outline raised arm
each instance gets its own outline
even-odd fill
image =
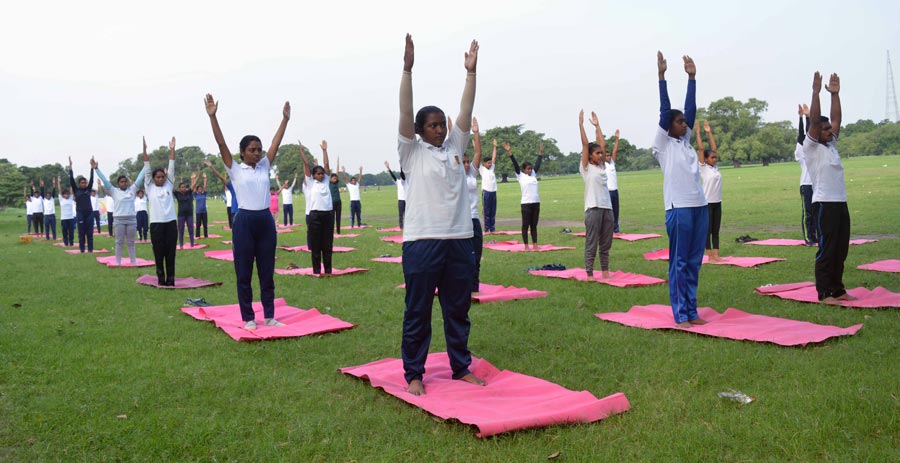
[[[359,168],[359,175],[357,179],[358,180],[358,184],[361,186],[363,174],[363,168],[361,165]]]
[[[414,45],[410,34],[407,33],[404,55],[403,73],[402,73],[399,96],[399,134],[405,138],[410,139],[415,139],[415,130],[413,110],[413,98],[411,78],[411,73],[414,61]]]
[[[808,132],[810,138],[818,142],[821,132],[821,125],[820,121],[821,117],[821,110],[819,94],[821,90],[822,80],[821,74],[817,71],[814,75],[812,89],[813,87],[812,99],[810,105],[810,115],[811,123]]]
[[[228,180],[220,173],[215,169],[210,161],[205,161],[203,162],[212,172],[223,184],[227,189],[227,186]]]
[[[835,138],[838,138],[841,126],[842,114],[841,104],[839,95],[840,87],[840,83],[839,76],[834,72],[830,77],[826,90],[831,94],[831,116],[832,132]]]
[[[175,179],[175,154],[176,140],[174,136],[173,136],[169,144],[169,151],[170,153],[168,167],[166,170],[168,181],[174,185]]]
[[[704,163],[703,158],[703,154],[704,148],[700,128],[699,124],[694,127],[697,149],[698,161],[701,165]]]
[[[520,168],[514,156],[511,151],[511,147],[508,142],[504,142],[502,146],[511,160],[516,175],[520,175]]]
[[[209,117],[213,132],[221,157],[226,168],[231,169],[233,160],[231,152],[228,148],[223,135],[216,116],[218,103],[211,94],[207,94],[205,98],[205,103],[206,111]]]
[[[206,173],[204,172],[202,173],[203,181],[203,192],[206,193],[207,189],[208,178]]]
[[[99,178],[98,183],[98,191],[100,184],[101,180],[107,190],[112,191],[112,187],[109,182],[99,169],[97,161],[96,162],[93,156],[90,161],[92,176],[94,171],[96,171]]]
[[[293,191],[296,185],[296,183],[298,178],[298,174],[299,173],[295,172],[292,182],[289,187],[288,187],[290,191]]]
[[[605,154],[607,150],[607,146],[605,138],[600,127],[598,118],[595,112],[591,112],[591,123],[595,128],[595,135],[596,143],[600,145],[603,152]]]
[[[266,154],[270,165],[274,165],[274,160],[283,138],[289,120],[291,116],[291,107],[289,101],[286,101],[283,107],[283,118],[277,130],[269,149]]]
[[[300,155],[303,165],[304,178],[311,177],[311,171],[308,160],[304,152],[304,147],[300,141],[298,140]]]
[[[106,190],[110,191],[114,190],[112,185],[107,178],[98,167],[93,168],[96,172],[99,180],[102,184]]]
[[[614,163],[617,161],[617,152],[619,144],[620,133],[619,129],[616,129],[615,134],[614,133],[615,138],[613,150],[611,156]]]
[[[804,114],[802,105],[798,104],[798,132],[797,143],[802,145],[805,137],[804,124]]]
[[[710,126],[708,120],[704,122],[704,130],[707,136],[712,151],[717,152],[717,145],[713,134]]]
[[[696,68],[695,64],[690,56],[685,55],[683,58],[685,71],[689,76],[685,102],[685,111],[684,113],[686,122],[689,128],[693,128],[695,121],[697,109],[696,104],[696,82],[695,78],[696,72]]]
[[[349,183],[349,175],[347,174],[345,166],[342,166],[341,169],[341,173],[343,176],[344,183],[347,184]]]
[[[384,165],[393,181],[396,183],[398,179],[397,178],[390,168],[389,163],[390,162],[385,161]]]
[[[497,141],[495,137],[492,142],[492,169],[496,166],[497,154]]]
[[[197,182],[198,182],[199,178],[198,174],[196,172],[192,172],[190,175],[190,187],[189,187],[192,193],[195,190]]]
[[[668,131],[671,124],[671,119],[670,115],[671,105],[667,91],[667,86],[665,78],[665,73],[667,69],[667,63],[661,51],[658,51],[657,57],[658,61],[659,96],[660,100],[660,110],[659,125],[663,130]]]
[[[323,154],[323,167],[325,170],[326,175],[330,175],[330,171],[329,160],[327,149],[327,141],[323,140],[320,146],[322,150]],[[293,185],[291,188],[293,189]]]
[[[589,162],[589,145],[590,143],[583,125],[584,123],[584,113],[583,108],[579,113],[579,129],[581,138],[582,146],[581,165],[582,169],[586,169]]]
[[[537,175],[539,171],[540,167],[542,163],[544,151],[544,146],[542,142],[539,147],[539,153],[537,158],[534,164],[533,169],[534,174]]]
[[[473,117],[472,120],[472,129],[474,138],[473,140],[474,152],[474,156],[472,161],[472,165],[476,169],[480,168],[482,157],[482,149],[480,133],[477,118]]]
[[[69,159],[68,171],[69,175],[70,185],[72,192],[73,196],[75,192],[78,188],[78,186],[75,181],[73,170],[72,160],[70,156]]]
[[[464,65],[467,71],[467,75],[464,89],[460,105],[460,111],[456,119],[456,123],[459,130],[466,133],[470,131],[476,88],[476,74],[477,58],[479,47],[477,40],[473,40],[470,45],[469,51],[465,55]]]

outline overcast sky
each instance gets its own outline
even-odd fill
[[[845,123],[864,118],[879,120],[885,117],[886,49],[896,53],[894,68],[900,73],[900,1],[773,1],[739,2],[467,1],[429,2],[395,1],[297,2],[260,0],[249,2],[162,0],[143,3],[116,1],[53,2],[4,2],[0,43],[0,155],[19,165],[34,166],[74,159],[77,171],[86,170],[90,155],[108,167],[140,152],[142,134],[154,148],[176,135],[179,146],[197,145],[207,152],[217,152],[201,98],[209,91],[220,101],[219,119],[230,148],[236,151],[240,136],[256,133],[267,147],[279,122],[283,101],[290,100],[294,111],[284,143],[301,140],[318,154],[318,143],[326,137],[331,153],[351,170],[381,171],[385,160],[396,162],[397,103],[405,33],[412,33],[417,50],[413,78],[415,108],[433,103],[455,118],[465,77],[463,54],[474,37],[481,43],[475,111],[483,131],[493,126],[519,124],[557,139],[562,152],[581,150],[576,120],[579,109],[596,110],[606,133],[621,129],[622,135],[643,148],[649,145],[657,117],[656,50],[661,49],[669,61],[669,88],[674,106],[682,107],[686,78],[679,57],[689,53],[697,64],[699,105],[727,96],[768,100],[767,120],[796,119],[796,103],[809,100],[813,71],[840,73]]]

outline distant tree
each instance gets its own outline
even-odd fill
[[[8,207],[12,206],[19,207],[24,207],[23,192],[23,188],[31,182],[21,173],[20,169],[6,159],[0,159],[0,207]]]

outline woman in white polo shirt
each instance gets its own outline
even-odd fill
[[[234,218],[233,237],[233,249],[239,306],[245,330],[253,330],[257,328],[252,302],[252,274],[254,260],[256,263],[260,287],[260,299],[263,309],[266,326],[284,326],[274,316],[274,272],[277,237],[274,218],[269,211],[269,191],[270,185],[269,172],[283,138],[290,116],[290,103],[285,101],[282,113],[282,119],[270,146],[264,157],[260,139],[253,135],[243,136],[239,146],[242,163],[234,164],[231,152],[228,148],[216,117],[218,102],[208,93],[205,101],[213,132],[222,159],[233,185],[240,211]]]
[[[167,169],[157,168],[152,170],[150,175],[144,177],[144,186],[146,193],[149,210],[151,245],[153,250],[159,286],[175,286],[175,262],[177,239],[177,227],[174,194],[173,194],[175,174],[175,136],[169,142],[169,159]],[[145,149],[143,156],[145,169],[150,170],[150,159]]]
[[[536,251],[538,247],[537,227],[540,213],[540,201],[537,175],[543,159],[543,143],[540,144],[538,157],[533,165],[527,161],[522,164],[521,169],[511,151],[511,145],[504,141],[503,146],[513,165],[517,180],[520,186],[521,194],[522,238],[524,245],[528,249],[528,233],[530,229],[532,241],[532,250]]]
[[[700,163],[700,175],[704,193],[708,203],[709,221],[709,230],[706,245],[709,263],[715,263],[720,261],[719,254],[720,231],[722,212],[722,178],[717,166],[717,146],[708,121],[704,121],[704,127],[711,149],[704,149],[699,124],[695,125],[698,151],[702,156]]]
[[[334,215],[329,180],[326,176],[326,169],[318,165],[310,168],[308,159],[303,153],[303,146],[300,144],[301,156],[304,168],[304,180],[303,187],[308,211],[307,224],[307,245],[311,252],[313,273],[318,276],[323,270],[326,275],[332,275],[332,260],[334,233]],[[324,156],[324,160],[327,166],[327,152]]]
[[[346,185],[347,190],[350,197],[350,202],[351,228],[353,228],[355,223],[357,227],[361,227],[361,205],[360,186],[363,173],[362,167],[359,168],[359,176],[354,178],[350,178]],[[344,167],[343,173],[346,179],[347,175],[346,170]]]
[[[447,134],[447,118],[442,110],[434,106],[424,106],[413,116],[413,107],[411,73],[414,60],[414,48],[411,36],[407,33],[400,93],[400,113],[398,143],[400,166],[408,177],[407,207],[403,237],[403,265],[406,293],[401,351],[408,392],[414,395],[425,394],[423,378],[431,335],[431,310],[436,288],[442,308],[446,343],[453,378],[477,385],[486,385],[484,381],[470,372],[471,356],[468,346],[470,326],[468,314],[471,303],[471,285],[474,271],[473,232],[470,205],[467,194],[463,155],[468,142],[474,101],[478,44],[473,40],[465,56],[466,82],[455,127]]]
[[[493,138],[492,154],[490,158],[484,160],[478,170],[482,180],[482,204],[484,220],[484,233],[495,232],[496,213],[497,207],[497,185],[495,171],[497,152],[497,140]]]
[[[609,278],[609,255],[613,240],[614,218],[608,185],[607,173],[604,162],[605,158],[606,144],[596,114],[592,112],[591,117],[591,123],[595,126],[596,136],[596,143],[590,143],[584,129],[584,114],[583,109],[579,114],[579,126],[582,145],[582,154],[579,166],[579,171],[585,183],[585,189],[584,198],[586,235],[584,260],[586,273],[589,280],[593,280],[593,268],[598,247],[599,251],[602,276],[604,279]]]
[[[59,193],[59,197],[61,220],[62,235],[65,246],[74,246],[75,214],[75,201],[68,189],[62,189],[61,184],[61,178],[57,176],[56,183],[56,188]]]
[[[607,185],[612,205],[612,209],[614,217],[614,233],[620,233],[619,220],[619,215],[620,211],[617,172],[617,161],[620,132],[617,128],[615,134],[615,139],[613,149],[611,154],[607,154],[605,162],[605,169],[607,176]]]
[[[690,143],[690,137],[696,114],[696,65],[688,55],[683,57],[685,71],[688,75],[688,81],[684,113],[671,107],[668,95],[665,74],[668,65],[661,52],[657,52],[660,102],[660,116],[652,147],[652,154],[658,160],[664,177],[663,190],[666,228],[669,239],[669,293],[675,323],[683,328],[706,323],[698,314],[696,295],[708,228],[709,218],[706,198],[701,185],[697,155]]]

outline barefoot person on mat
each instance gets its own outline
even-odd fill
[[[709,222],[709,229],[706,244],[709,263],[716,263],[720,261],[719,250],[722,209],[722,178],[717,166],[717,146],[708,121],[704,121],[704,127],[711,149],[704,149],[699,124],[695,125],[698,151],[702,156],[700,163],[700,173],[704,194],[708,202]]]
[[[174,194],[175,162],[175,136],[169,142],[169,160],[167,169],[159,168],[153,169],[150,176],[145,176],[144,183],[148,203],[151,241],[156,266],[156,270],[159,286],[175,286],[175,261],[177,237],[177,226]],[[145,169],[150,169],[150,159],[147,153],[145,143],[143,155]]]
[[[484,381],[470,372],[471,356],[468,346],[470,323],[468,316],[471,303],[471,285],[474,274],[473,226],[463,163],[463,154],[468,143],[475,92],[478,43],[473,40],[464,60],[467,76],[457,121],[448,138],[446,115],[441,109],[431,106],[421,107],[414,119],[411,75],[414,59],[414,46],[411,36],[407,34],[400,91],[400,108],[398,148],[401,169],[405,172],[408,180],[407,205],[403,236],[403,264],[406,292],[401,353],[409,394],[420,395],[425,393],[423,378],[431,337],[431,312],[436,287],[443,314],[445,338],[453,377],[477,385],[486,385]]]
[[[600,265],[603,279],[609,279],[609,254],[612,244],[615,223],[608,183],[606,164],[606,142],[599,125],[598,119],[595,113],[591,113],[591,123],[595,126],[596,138],[596,143],[590,143],[583,126],[584,122],[584,111],[579,112],[579,125],[582,144],[582,155],[579,167],[579,171],[585,183],[585,190],[584,194],[586,235],[584,261],[588,280],[594,280],[593,268],[596,254],[599,246]]]

